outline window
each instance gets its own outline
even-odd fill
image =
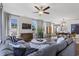
[[[16,36],[17,34],[17,18],[13,16],[10,16],[9,19],[9,35],[13,35]]]
[[[36,32],[37,32],[37,21],[36,20],[32,20],[32,30]]]

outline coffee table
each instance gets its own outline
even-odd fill
[[[53,41],[49,42],[48,42],[44,39],[42,40],[45,40],[41,42],[36,40],[37,39],[33,39],[30,43],[30,45],[32,48],[41,49],[42,49],[51,45],[51,44],[55,44],[55,42],[51,42]]]

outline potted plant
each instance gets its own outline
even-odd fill
[[[41,38],[43,38],[43,29],[42,28],[38,28],[37,31],[37,37],[41,39],[38,41],[42,41]]]

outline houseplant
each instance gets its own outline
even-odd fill
[[[37,31],[37,37],[39,38],[38,41],[44,41],[42,40],[43,36],[43,29],[42,28],[38,28]]]

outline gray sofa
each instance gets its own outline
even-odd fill
[[[62,44],[63,43],[60,44],[58,49],[62,47],[65,49],[59,50],[60,51],[56,54],[59,56],[75,56],[76,54],[76,45],[75,41],[69,40],[67,40],[66,43]],[[65,47],[64,47],[66,44],[67,42],[67,46]]]
[[[57,44],[53,44],[48,47],[45,48],[32,53],[27,56],[75,56],[76,55],[75,51],[76,47],[75,49],[76,45],[75,47],[76,43],[72,40],[70,39],[68,40],[62,41],[61,43]]]
[[[30,55],[25,55],[28,56],[75,56],[76,55],[75,51],[76,47],[76,43],[72,40],[69,39],[69,40],[62,41],[61,43],[57,44],[51,44],[51,45],[37,51],[29,54]],[[0,45],[1,49],[0,47],[0,56],[12,56],[13,54],[13,48],[12,47],[8,45],[9,41],[6,41],[5,44]]]
[[[13,48],[7,44],[11,41],[7,40],[9,41],[2,42],[0,45],[0,56],[13,56]]]
[[[28,55],[29,56],[51,56],[51,55],[55,56],[57,51],[57,45],[55,44],[54,46],[53,44],[49,46],[39,50],[35,52]]]

